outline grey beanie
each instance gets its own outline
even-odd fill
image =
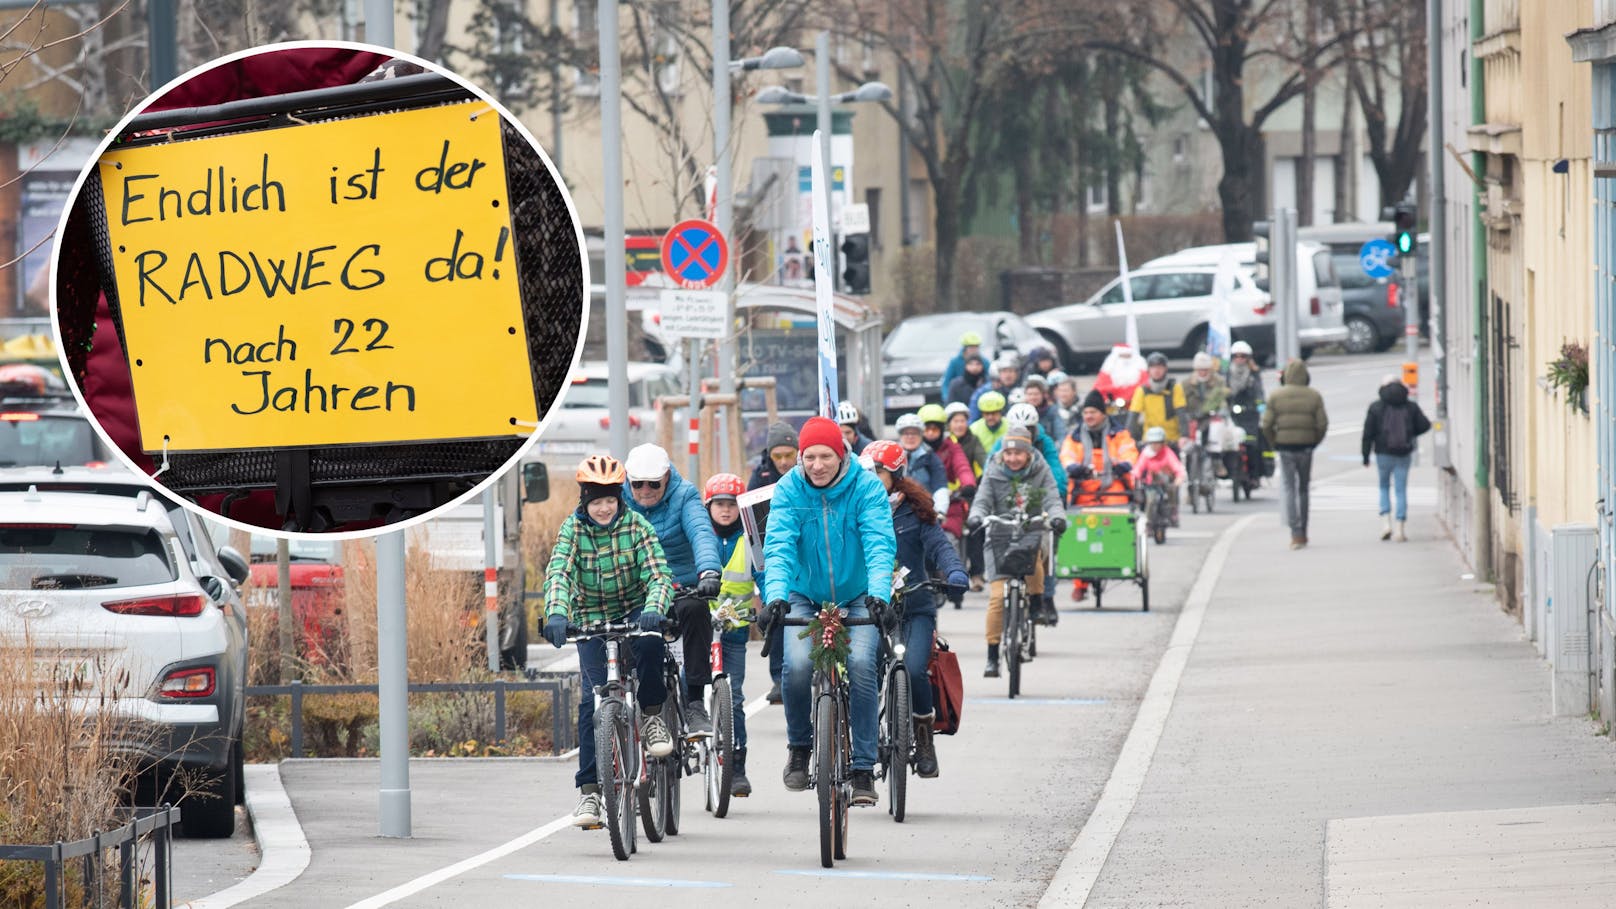
[[[777,447],[788,446],[795,450],[798,446],[798,433],[787,423],[782,421],[770,424],[767,429],[764,449],[766,453]]]

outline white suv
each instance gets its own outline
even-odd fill
[[[242,687],[245,670],[245,635],[231,579],[214,574],[222,564],[218,557],[200,558],[180,537],[163,501],[144,489],[131,496],[32,488],[0,491],[0,639],[13,646],[27,637],[40,659],[57,661],[68,677],[86,680],[80,709],[112,709],[129,722],[122,747],[137,752],[144,766],[165,776],[183,768],[206,784],[182,803],[183,830],[194,837],[230,837],[241,774]],[[116,687],[117,698],[101,702],[102,682]],[[184,517],[190,537],[199,536]]]

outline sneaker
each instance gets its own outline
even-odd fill
[[[801,748],[788,746],[788,762],[785,768],[783,776],[784,784],[789,791],[804,791],[808,785],[808,769],[810,753],[810,749],[805,747]]]
[[[732,774],[730,793],[733,797],[738,797],[742,798],[750,796],[752,789],[751,785],[745,774],[745,751],[744,749],[736,751]]]
[[[597,829],[603,826],[601,818],[602,804],[598,788],[593,791],[588,790],[582,791],[579,803],[572,815],[571,822],[573,826],[583,829]]]
[[[780,705],[783,701],[783,697],[780,684],[777,680],[773,684],[766,696],[766,703],[773,705]]]
[[[872,771],[867,769],[863,770],[854,769],[851,774],[852,797],[850,802],[854,806],[875,806],[878,801],[878,794],[874,786]]]
[[[694,700],[686,704],[684,711],[684,719],[687,730],[686,737],[688,741],[712,736],[712,727],[710,718],[705,706],[700,700]]]
[[[673,745],[671,736],[665,723],[657,713],[643,717],[641,727],[641,737],[650,756],[654,758],[668,757],[673,751]]]

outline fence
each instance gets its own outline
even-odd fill
[[[485,682],[447,683],[413,683],[408,686],[408,693],[492,693],[494,697],[495,741],[504,740],[507,732],[506,697],[509,692],[544,691],[551,693],[552,740],[557,753],[565,752],[575,746],[572,733],[574,725],[570,720],[574,713],[571,702],[572,686],[563,680],[545,680],[522,682],[495,681]],[[310,695],[379,693],[375,684],[308,684],[295,681],[284,685],[246,686],[246,697],[268,697],[289,696],[291,700],[291,725],[290,746],[292,757],[304,757],[303,740],[303,697]]]
[[[102,872],[105,853],[114,848],[118,853],[118,896],[115,905],[121,909],[136,909],[145,905],[140,896],[141,869],[137,849],[142,836],[153,834],[153,862],[151,874],[155,892],[154,909],[171,909],[172,826],[180,820],[180,810],[166,805],[158,808],[133,809],[131,822],[110,831],[94,833],[90,837],[70,842],[59,841],[48,845],[0,845],[0,861],[30,861],[43,863],[45,876],[45,909],[61,909],[65,906],[66,876],[69,861],[83,860],[84,905],[106,906]]]

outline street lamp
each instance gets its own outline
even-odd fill
[[[760,69],[786,69],[800,67],[805,62],[800,52],[795,48],[780,46],[770,48],[761,56],[728,61],[728,68],[734,71],[750,71]]]

